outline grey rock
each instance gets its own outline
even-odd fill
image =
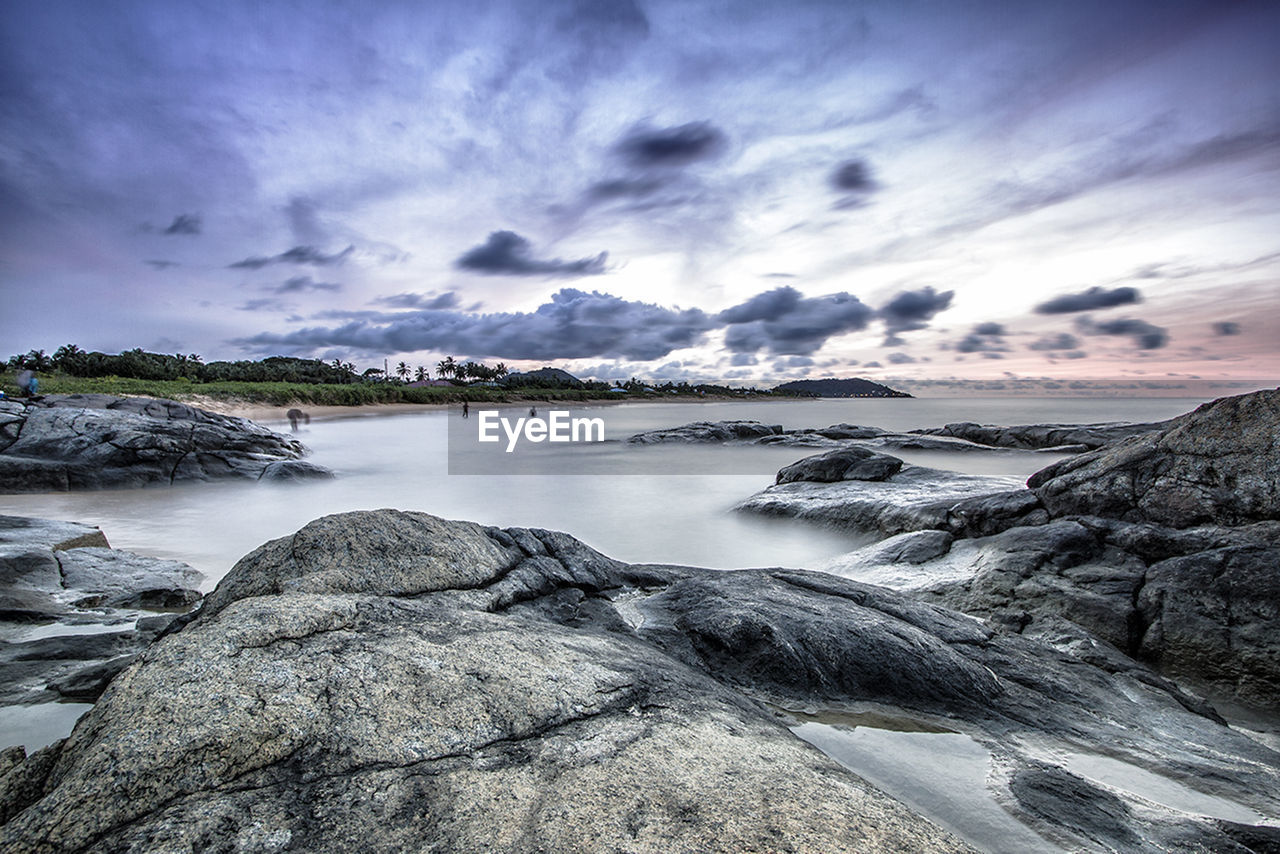
[[[1214,401],[1168,423],[1162,431],[1132,438],[1056,464],[1033,475],[1028,482],[1052,516],[1089,515],[1182,528],[1208,523],[1233,526],[1280,518],[1280,390],[1270,390]]]
[[[113,679],[136,659],[136,654],[127,654],[78,669],[66,676],[48,683],[47,689],[56,692],[64,700],[79,702],[95,702]]]
[[[981,425],[971,422],[948,423],[940,428],[927,428],[911,432],[925,435],[954,437],[976,444],[1002,448],[1030,450],[1064,450],[1073,448],[1091,450],[1124,438],[1151,433],[1164,429],[1170,422],[1077,424],[1073,425],[1049,424],[1005,426]]]
[[[781,434],[783,428],[779,425],[765,425],[755,421],[734,421],[704,422],[691,423],[672,428],[642,432],[631,436],[626,441],[636,444],[654,444],[671,442],[692,443],[706,443],[757,439],[765,436]]]
[[[948,528],[959,535],[973,537],[991,535],[1010,528],[1046,524],[1051,519],[1034,492],[1024,488],[966,499],[954,505],[949,512]]]
[[[301,482],[315,480],[326,480],[335,478],[331,469],[306,461],[294,460],[270,462],[262,471],[258,480],[280,482]]]
[[[0,644],[0,704],[27,703],[48,700],[44,685],[67,678],[73,671],[96,667],[109,659],[137,653],[152,640],[160,628],[141,627],[138,631],[115,631],[112,627],[131,622],[140,610],[186,611],[199,602],[201,574],[187,564],[110,549],[100,529],[74,523],[0,515],[0,628],[13,632],[18,623],[56,623],[97,626],[102,631],[91,634],[57,635],[23,643]]]
[[[211,413],[172,401],[92,395],[52,395],[25,405],[20,413],[7,413],[16,420],[16,438],[0,449],[0,491],[11,492],[131,487],[227,477],[258,478],[271,462],[297,460],[307,452],[299,442],[243,419]]]
[[[1097,749],[1268,814],[1280,809],[1280,754],[1188,707],[1136,662],[1127,670],[1107,668],[911,597],[819,573],[781,570],[714,571],[616,562],[565,535],[539,530],[499,530],[392,511],[330,516],[245,558],[193,619],[160,639],[114,680],[46,767],[30,759],[8,771],[27,781],[12,794],[0,782],[0,849],[150,851],[234,841],[241,848],[386,851],[961,850],[962,843],[795,738],[766,706],[848,708],[861,703],[936,718],[973,735],[1010,767],[1031,768],[1042,751]],[[1080,850],[1102,850],[1111,839],[1146,839],[1153,813],[1165,827],[1199,833],[1197,822],[1155,806],[1119,809],[1092,790],[1044,771],[1012,785],[992,777],[993,794],[1089,840]],[[1079,796],[1054,797],[1062,785]]]
[[[1011,490],[1020,485],[1016,478],[961,474],[913,465],[903,465],[897,473],[882,481],[840,481],[829,483],[794,482],[776,484],[738,504],[734,509],[739,512],[795,518],[856,533],[886,535],[925,529],[949,530],[951,509],[963,500]]]
[[[776,483],[787,483],[799,481],[826,483],[844,480],[881,481],[898,472],[904,463],[901,459],[857,447],[845,448],[805,458],[780,470],[776,477]]]

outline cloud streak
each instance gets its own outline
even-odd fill
[[[1037,305],[1034,310],[1041,314],[1058,314],[1091,311],[1141,302],[1141,294],[1133,287],[1121,287],[1109,290],[1094,286],[1081,293],[1060,295]]]

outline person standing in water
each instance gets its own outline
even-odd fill
[[[469,405],[467,401],[464,401],[462,409],[462,415],[464,419],[469,417]]]

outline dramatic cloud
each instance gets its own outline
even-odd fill
[[[711,159],[719,156],[727,146],[727,140],[723,132],[708,122],[702,121],[661,129],[635,128],[617,143],[615,150],[635,168],[658,168],[681,167],[697,161]]]
[[[251,257],[227,266],[234,269],[260,269],[272,264],[285,263],[300,265],[329,266],[343,263],[354,250],[354,246],[348,246],[343,250],[334,254],[326,255],[314,246],[306,245],[299,245],[277,255],[268,257],[260,256]]]
[[[954,296],[954,291],[936,292],[932,286],[916,290],[901,291],[878,310],[877,315],[884,321],[888,335],[885,346],[894,346],[903,342],[894,333],[922,329],[933,316],[949,307]]]
[[[1079,339],[1067,333],[1059,333],[1051,335],[1046,335],[1027,345],[1029,349],[1036,351],[1058,351],[1073,350],[1081,345]]]
[[[763,349],[773,355],[810,355],[822,347],[829,338],[865,328],[874,315],[873,311],[854,296],[843,292],[816,297],[804,297],[794,288],[784,286],[760,294],[741,304],[721,312],[717,317],[718,322],[729,326],[725,336],[725,344],[732,352],[753,353]]]
[[[425,350],[472,354],[479,357],[542,360],[602,357],[645,361],[663,357],[672,351],[697,344],[716,324],[701,309],[675,310],[605,294],[565,288],[532,312],[473,314],[450,310],[421,310],[375,320],[357,320],[336,328],[306,328],[284,334],[265,333],[234,342],[261,351],[313,352],[323,348],[341,347],[368,352],[398,353]]]
[[[1092,287],[1083,292],[1058,296],[1036,306],[1035,311],[1042,314],[1060,314],[1095,310],[1141,302],[1140,293],[1133,287],[1121,287],[1109,290],[1098,287]]]
[[[403,293],[375,298],[372,303],[385,305],[395,308],[412,308],[430,310],[441,310],[457,308],[459,301],[456,292],[451,291],[436,295],[412,293]]]
[[[600,274],[604,272],[607,253],[603,252],[594,257],[570,261],[557,259],[541,260],[533,258],[530,241],[513,232],[504,230],[492,232],[485,243],[470,250],[458,258],[454,264],[459,268],[494,275],[523,275],[580,276]]]
[[[1130,336],[1137,348],[1146,350],[1162,348],[1168,343],[1169,338],[1167,330],[1139,319],[1127,318],[1097,322],[1086,315],[1076,320],[1077,329],[1087,335]]]
[[[197,235],[201,233],[202,227],[201,219],[198,215],[184,214],[179,214],[174,219],[170,226],[162,232],[166,235]]]
[[[342,290],[342,285],[337,283],[313,281],[310,276],[296,276],[288,279],[280,285],[264,289],[277,294],[290,293],[299,293],[309,291],[321,291],[336,292]]]
[[[1238,323],[1232,322],[1224,321],[1214,323],[1213,328],[1214,334],[1218,336],[1232,336],[1241,334],[1241,327]]]

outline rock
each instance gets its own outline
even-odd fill
[[[65,679],[74,671],[97,667],[109,659],[135,654],[151,642],[162,626],[140,624],[137,631],[117,631],[114,627],[133,622],[139,610],[186,611],[199,602],[202,574],[186,564],[110,549],[100,529],[74,523],[0,515],[0,628],[13,635],[17,623],[62,623],[101,629],[98,633],[53,636],[25,642],[9,642],[0,646],[0,705],[46,701],[45,684]]]
[[[788,483],[798,481],[826,483],[844,480],[881,481],[898,472],[904,463],[896,457],[880,454],[863,448],[845,448],[806,458],[782,469],[777,474],[776,483]]]
[[[136,654],[127,654],[85,667],[76,670],[68,676],[50,682],[47,687],[65,700],[76,702],[93,702],[98,699],[111,681],[137,658]]]
[[[639,433],[627,438],[628,442],[638,444],[653,444],[670,442],[703,443],[756,439],[761,437],[782,434],[781,425],[765,425],[755,421],[733,421],[707,422],[703,421],[690,423],[677,427]]]
[[[1033,475],[1028,482],[1052,516],[1082,514],[1181,528],[1202,524],[1241,525],[1280,517],[1280,389],[1216,400],[1172,421],[1159,432],[1134,437],[1099,450],[1055,464]]]
[[[995,534],[1013,527],[1041,525],[1047,523],[1051,519],[1034,492],[1024,488],[975,497],[958,502],[949,511],[948,528],[959,535],[974,537]]]
[[[980,425],[971,422],[949,423],[941,428],[929,428],[911,431],[923,435],[956,437],[972,443],[994,447],[1028,450],[1063,450],[1069,448],[1092,450],[1120,439],[1155,432],[1165,428],[1169,422],[1080,424],[1076,425],[1050,424],[1005,426]]]
[[[963,500],[1007,491],[1019,485],[1017,478],[958,474],[920,466],[903,465],[897,473],[881,481],[861,481],[845,480],[828,483],[794,482],[776,484],[737,504],[735,511],[794,518],[862,534],[890,535],[924,529],[949,530],[951,509]]]
[[[813,572],[775,570],[714,571],[616,562],[563,534],[528,529],[487,529],[413,513],[377,511],[327,517],[242,559],[194,617],[159,640],[113,681],[49,762],[32,756],[0,781],[0,847],[9,850],[163,850],[216,844],[319,851],[482,850],[527,851],[964,850],[963,843],[794,737],[769,707],[850,710],[871,702],[888,713],[924,715],[974,735],[1007,767],[1032,769],[1045,753],[1096,749],[1267,814],[1280,809],[1280,754],[1185,706],[1141,667],[1108,669],[901,594]],[[1023,813],[1088,836],[1111,815],[1107,839],[1148,839],[1153,826],[1199,834],[1205,823],[1154,804],[1113,803],[1043,768],[1038,776],[988,777],[992,798],[1024,804]]]
[[[15,437],[0,449],[0,491],[12,492],[131,487],[227,477],[258,478],[271,462],[297,460],[307,452],[298,441],[273,432],[244,419],[215,414],[172,401],[92,395],[49,395],[39,401],[25,403],[19,411],[10,406],[3,416],[13,419],[6,427]]]
[[[298,482],[315,480],[334,479],[334,473],[329,469],[310,462],[298,460],[287,460],[269,463],[262,471],[258,480],[281,482]]]
[[[1253,704],[1280,709],[1280,545],[1217,548],[1159,562],[1147,569],[1135,603],[1138,616],[1136,653],[1168,672],[1224,687]]]

